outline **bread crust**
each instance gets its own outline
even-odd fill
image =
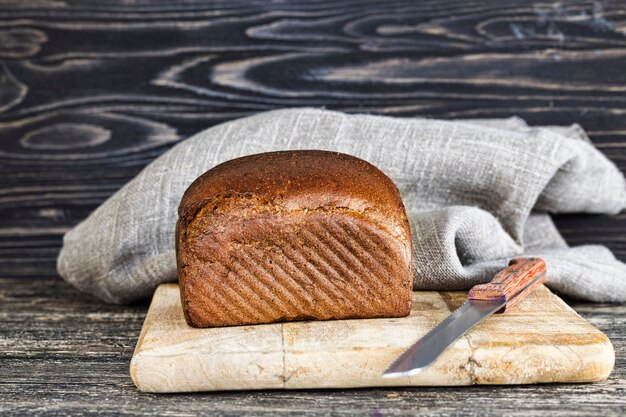
[[[177,262],[183,307],[188,324],[195,327],[212,327],[310,319],[320,320],[354,318],[395,317],[409,315],[411,302],[412,272],[410,229],[399,192],[391,180],[376,167],[356,157],[334,152],[310,150],[263,153],[230,160],[209,170],[190,185],[181,201],[176,231]]]

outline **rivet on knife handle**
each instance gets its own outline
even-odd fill
[[[507,302],[496,314],[503,313],[515,305],[534,289],[545,281],[546,264],[542,259],[536,258],[515,258],[510,261],[508,267],[496,274],[490,283],[473,286],[468,295],[468,299],[473,300],[499,300]]]

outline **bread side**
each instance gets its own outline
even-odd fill
[[[181,202],[177,227],[177,256],[182,302],[187,322],[196,328],[310,319],[331,319],[403,316],[409,314],[412,282],[410,231],[398,190],[389,178],[371,164],[351,156],[326,151],[288,151],[254,155],[229,161],[208,171],[190,186]]]

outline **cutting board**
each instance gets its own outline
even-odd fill
[[[606,336],[579,316],[558,297],[542,286],[505,314],[487,318],[455,343],[427,370],[415,376],[396,379],[383,379],[380,374],[392,360],[444,318],[465,300],[466,292],[414,292],[412,313],[406,318],[301,322],[205,329],[189,328],[184,319],[177,284],[163,284],[156,290],[130,365],[130,374],[136,386],[142,391],[167,393],[174,392],[264,389],[340,388],[392,386],[456,386],[482,384],[518,384],[564,382],[591,382],[606,379],[614,366],[614,349]]]

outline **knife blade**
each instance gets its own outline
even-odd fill
[[[490,283],[477,285],[472,288],[468,294],[468,299],[458,308],[428,333],[410,347],[393,362],[383,373],[383,378],[394,378],[414,375],[424,370],[430,365],[451,345],[469,330],[482,320],[494,313],[504,313],[520,301],[533,290],[545,281],[546,265],[542,259],[536,258],[516,258],[511,260],[508,267],[496,274]]]

